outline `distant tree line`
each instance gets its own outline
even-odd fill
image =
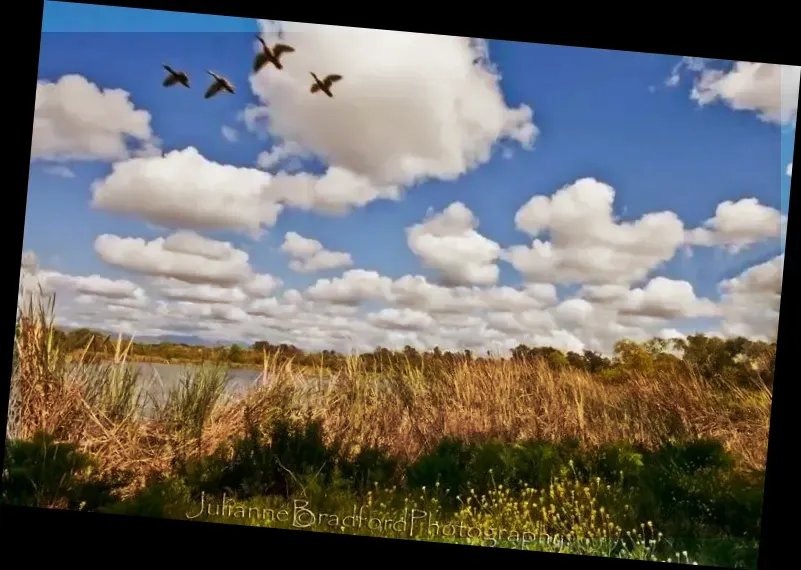
[[[776,344],[739,337],[726,339],[699,334],[680,339],[653,339],[643,343],[622,339],[615,344],[613,355],[608,357],[591,350],[564,352],[551,347],[531,347],[521,344],[512,350],[509,359],[520,364],[540,363],[555,371],[575,370],[594,375],[611,383],[624,381],[633,374],[647,375],[662,372],[693,373],[711,380],[722,379],[753,386],[755,379],[771,388],[773,384]],[[225,361],[238,366],[260,368],[266,357],[279,366],[291,361],[293,365],[334,371],[344,369],[349,357],[330,350],[307,352],[291,344],[274,344],[264,341],[256,341],[250,347],[238,345],[202,346],[171,342],[151,343],[132,343],[131,359],[179,364],[209,361]],[[475,355],[470,350],[448,351],[437,347],[429,351],[419,351],[412,346],[395,351],[381,347],[357,357],[366,368],[381,373],[407,366],[435,369],[466,362],[478,363],[499,359],[490,355]],[[53,342],[70,352],[85,352],[95,356],[113,356],[119,339],[83,328],[69,331],[56,329]],[[121,339],[126,346],[130,339]]]

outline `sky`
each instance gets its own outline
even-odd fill
[[[503,352],[519,344],[608,352],[620,338],[676,337],[696,332],[770,339],[776,332],[799,87],[799,67],[303,24],[45,2],[20,286],[21,298],[38,289],[56,294],[58,322],[147,337],[192,337],[207,342],[289,342],[309,350],[367,351],[379,346]],[[253,73],[258,35],[296,48],[281,56],[282,70],[269,65]],[[341,75],[330,97],[311,92],[312,73]],[[207,69],[229,78],[236,91],[203,98],[212,80]],[[163,63],[188,73],[191,86],[165,86]]]

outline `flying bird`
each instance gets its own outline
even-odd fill
[[[229,80],[211,71],[207,71],[214,79],[214,81],[205,93],[204,98],[208,99],[214,96],[221,91],[226,91],[234,95],[235,89]]]
[[[321,81],[315,73],[310,72],[315,82],[311,87],[310,92],[313,94],[321,91],[332,98],[333,95],[330,89],[333,83],[342,79],[342,75],[331,74],[327,76]]]
[[[260,36],[256,36],[257,40],[261,43],[262,49],[255,57],[253,65],[253,73],[257,72],[268,63],[271,63],[279,70],[283,69],[283,65],[280,61],[281,56],[286,53],[291,53],[296,50],[289,45],[277,43],[271,49]]]
[[[164,79],[163,84],[164,87],[169,87],[180,84],[188,88],[190,87],[190,83],[188,74],[182,71],[177,71],[164,63],[163,68],[168,72],[168,76]]]

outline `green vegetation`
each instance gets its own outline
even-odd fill
[[[28,306],[20,317],[17,331],[8,434],[13,434],[4,472],[4,502],[181,518],[198,511],[201,501],[231,500],[228,511],[197,518],[243,524],[297,528],[290,517],[294,505],[330,515],[318,528],[325,531],[400,536],[395,528],[354,527],[346,521],[356,507],[369,519],[408,520],[411,512],[424,512],[440,525],[434,536],[406,532],[408,538],[487,544],[490,537],[505,546],[752,568],[756,565],[775,346],[739,339],[731,341],[695,336],[680,344],[619,342],[614,358],[519,347],[509,360],[453,353],[379,350],[364,356],[312,355],[263,344],[239,352],[242,362],[260,355],[260,366],[271,381],[233,400],[224,397],[228,376],[224,354],[188,369],[179,385],[146,416],[142,410],[147,398],[130,359],[144,348],[130,341],[83,338],[83,347],[54,329],[50,308]],[[463,529],[467,537],[447,536],[446,525]],[[285,521],[274,515],[284,508],[289,514]]]
[[[6,447],[3,475],[3,502],[8,504],[78,510],[92,510],[113,500],[113,492],[121,483],[95,478],[91,475],[96,465],[92,458],[78,452],[74,444],[56,442],[50,434],[38,433],[30,440],[11,440]]]
[[[772,387],[776,344],[742,338],[724,339],[697,334],[684,339],[656,339],[640,344],[625,340],[619,341],[615,347],[615,359],[610,359],[592,351],[564,353],[554,348],[518,346],[512,352],[512,360],[519,362],[545,362],[552,370],[571,370],[596,375],[610,382],[623,381],[633,372],[643,373],[674,372],[678,374],[699,374],[709,379],[719,378],[723,382],[752,386],[755,380],[768,387]],[[323,370],[333,373],[343,372],[349,366],[349,357],[330,351],[307,353],[292,345],[274,345],[260,340],[247,347],[237,345],[208,347],[169,342],[155,343],[134,343],[132,338],[121,341],[132,344],[130,359],[138,361],[183,364],[224,361],[228,367],[262,368],[265,355],[281,366],[291,363],[297,368],[317,372]],[[400,353],[381,348],[360,356],[360,363],[364,368],[380,374],[395,371],[400,366],[410,365],[416,368],[432,367],[435,375],[438,367],[451,367],[465,361],[480,362],[491,360],[491,355],[475,356],[469,350],[457,353],[436,349],[423,353],[407,345]],[[88,350],[91,356],[102,360],[115,357],[118,344],[89,329],[79,329],[71,331],[54,330],[54,342],[68,351],[80,353]]]

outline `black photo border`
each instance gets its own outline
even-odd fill
[[[385,539],[217,524],[0,506],[0,539],[6,559],[23,557],[26,563],[39,563],[46,558],[83,564],[93,559],[104,565],[135,559],[137,564],[215,564],[269,567],[274,565],[305,566],[319,563],[375,566],[390,558],[401,564],[426,567],[438,558],[441,565],[456,567],[463,561],[497,567],[505,564],[534,566],[591,568],[662,564],[391,539]],[[346,11],[344,3],[297,5],[286,3],[253,4],[231,0],[117,0],[95,4],[377,28],[633,51],[801,65],[801,59],[791,60],[792,35],[790,17],[777,18],[788,30],[767,30],[767,19],[757,34],[741,28],[758,20],[758,14],[722,10],[711,4],[686,10],[668,4],[664,13],[655,4],[643,9],[616,9],[608,4],[588,6],[526,5],[525,14],[511,4],[495,9],[487,3],[468,5],[456,20],[444,5],[440,17],[431,3],[403,2],[374,11],[354,6]],[[783,281],[780,318],[759,557],[759,569],[778,568],[780,563],[797,557],[793,512],[785,512],[794,493],[790,457],[794,452],[792,413],[791,315],[796,300],[791,292],[800,284],[798,274],[800,227],[790,222],[795,209],[791,181]],[[22,13],[7,20],[23,30],[6,32],[12,46],[6,52],[6,93],[13,98],[6,107],[15,114],[31,117],[34,106],[44,0],[26,0],[13,6]],[[28,182],[22,165],[31,158],[21,140],[31,141],[32,121],[13,128],[8,163],[12,169],[6,188],[12,210],[6,222],[11,228],[5,252],[8,266],[14,268],[21,258]],[[13,337],[11,296],[16,297],[16,284],[7,301],[5,369],[10,372]],[[10,374],[2,379],[0,410],[7,416]]]

